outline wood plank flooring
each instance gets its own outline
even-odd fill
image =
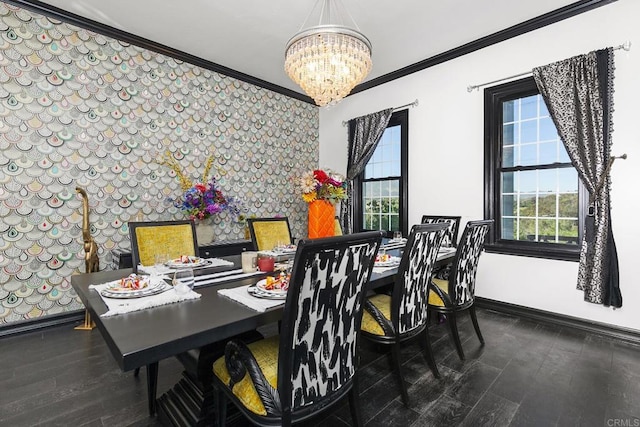
[[[361,381],[361,404],[367,427],[386,426],[640,426],[640,346],[566,328],[554,326],[480,309],[477,316],[487,344],[481,348],[467,315],[459,321],[467,361],[459,361],[445,324],[432,325],[430,329],[436,358],[442,377],[439,381],[433,377],[423,357],[418,343],[409,343],[403,348],[404,372],[412,401],[408,408],[402,404],[396,378],[391,370],[387,349],[363,343]],[[41,331],[0,339],[0,426],[158,426],[160,421],[147,415],[145,369],[138,378],[120,371],[98,331],[74,331],[71,326],[58,326]],[[347,403],[304,424],[310,426],[346,426],[352,423]],[[161,362],[158,391],[163,393],[179,380],[182,366],[173,358]]]

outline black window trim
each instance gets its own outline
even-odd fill
[[[499,169],[516,171],[565,167],[570,167],[563,163],[556,163],[547,165],[521,166],[510,168],[499,168],[502,158],[502,103],[509,100],[539,94],[533,76],[484,89],[484,219],[494,219],[494,225],[488,235],[485,247],[486,252],[559,260],[578,261],[584,226],[584,215],[587,211],[588,192],[579,180],[578,188],[579,208],[578,214],[579,222],[578,245],[571,245],[552,243],[505,240],[501,239],[500,193]]]
[[[408,158],[409,109],[403,109],[393,113],[386,128],[400,125],[401,133],[401,176],[368,180],[366,181],[379,181],[391,179],[399,179],[399,193],[401,196],[400,204],[399,227],[404,236],[408,235]],[[368,231],[361,228],[361,224],[363,213],[363,207],[361,202],[362,188],[364,173],[364,171],[354,179],[353,191],[354,213],[354,232]],[[353,126],[353,122],[350,122],[349,131],[350,138],[352,138],[354,130]]]

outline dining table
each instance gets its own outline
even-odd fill
[[[199,298],[111,316],[104,316],[108,309],[94,285],[115,281],[132,273],[131,268],[76,275],[71,277],[71,285],[90,314],[118,365],[125,372],[146,366],[147,376],[148,407],[150,416],[156,415],[156,392],[159,361],[191,350],[206,346],[281,320],[284,304],[262,311],[257,311],[222,295],[219,291],[254,284],[269,273],[257,273],[248,277],[237,278],[231,274],[228,280],[221,280],[199,287],[197,280],[195,290]],[[397,268],[388,268],[383,271],[374,269],[368,284],[368,290],[373,290],[393,283]],[[451,261],[456,252],[448,252],[440,255],[437,262],[442,265]],[[220,257],[237,267],[241,267],[241,255]]]

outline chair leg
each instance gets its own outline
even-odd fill
[[[395,370],[397,371],[398,379],[400,385],[403,403],[408,407],[410,403],[406,384],[402,373],[400,359],[400,354],[399,350],[400,344],[396,341],[392,346],[391,350],[393,363],[395,366]]]
[[[216,423],[217,427],[224,427],[226,423],[226,411],[227,405],[226,398],[223,391],[222,391],[216,386],[214,386],[214,402],[216,413]]]
[[[358,427],[362,426],[362,418],[359,397],[359,386],[357,378],[357,372],[353,379],[353,383],[352,388],[349,393],[349,402],[352,420],[352,425]]]
[[[136,377],[138,377],[140,372],[140,368],[139,367],[135,369],[134,372],[134,377],[138,378]]]
[[[433,356],[433,353],[430,341],[430,337],[428,332],[428,328],[424,328],[424,335],[425,337],[423,342],[424,352],[425,357],[431,369],[433,374],[436,378],[440,378],[440,374],[438,370],[437,365]]]
[[[475,310],[475,306],[472,305],[469,310],[469,311],[473,325],[481,345],[485,345],[485,342],[480,330]]]
[[[457,326],[457,317],[455,312],[447,313],[447,319],[450,326],[450,330],[460,359],[465,361],[465,358],[460,339]]]

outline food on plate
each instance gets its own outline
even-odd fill
[[[391,255],[387,254],[378,254],[376,257],[375,262],[379,262],[377,263],[383,262],[387,262],[391,260]]]
[[[173,261],[176,263],[185,264],[191,264],[199,262],[200,259],[196,257],[185,255],[181,255],[180,257]]]
[[[285,291],[288,289],[289,285],[290,278],[290,274],[286,274],[282,271],[279,276],[274,277],[270,276],[266,277],[264,287],[265,290],[281,290]]]
[[[148,281],[148,277],[144,276],[140,276],[136,274],[133,274],[121,279],[118,288],[124,290],[137,290],[142,289],[147,287],[149,283]]]

